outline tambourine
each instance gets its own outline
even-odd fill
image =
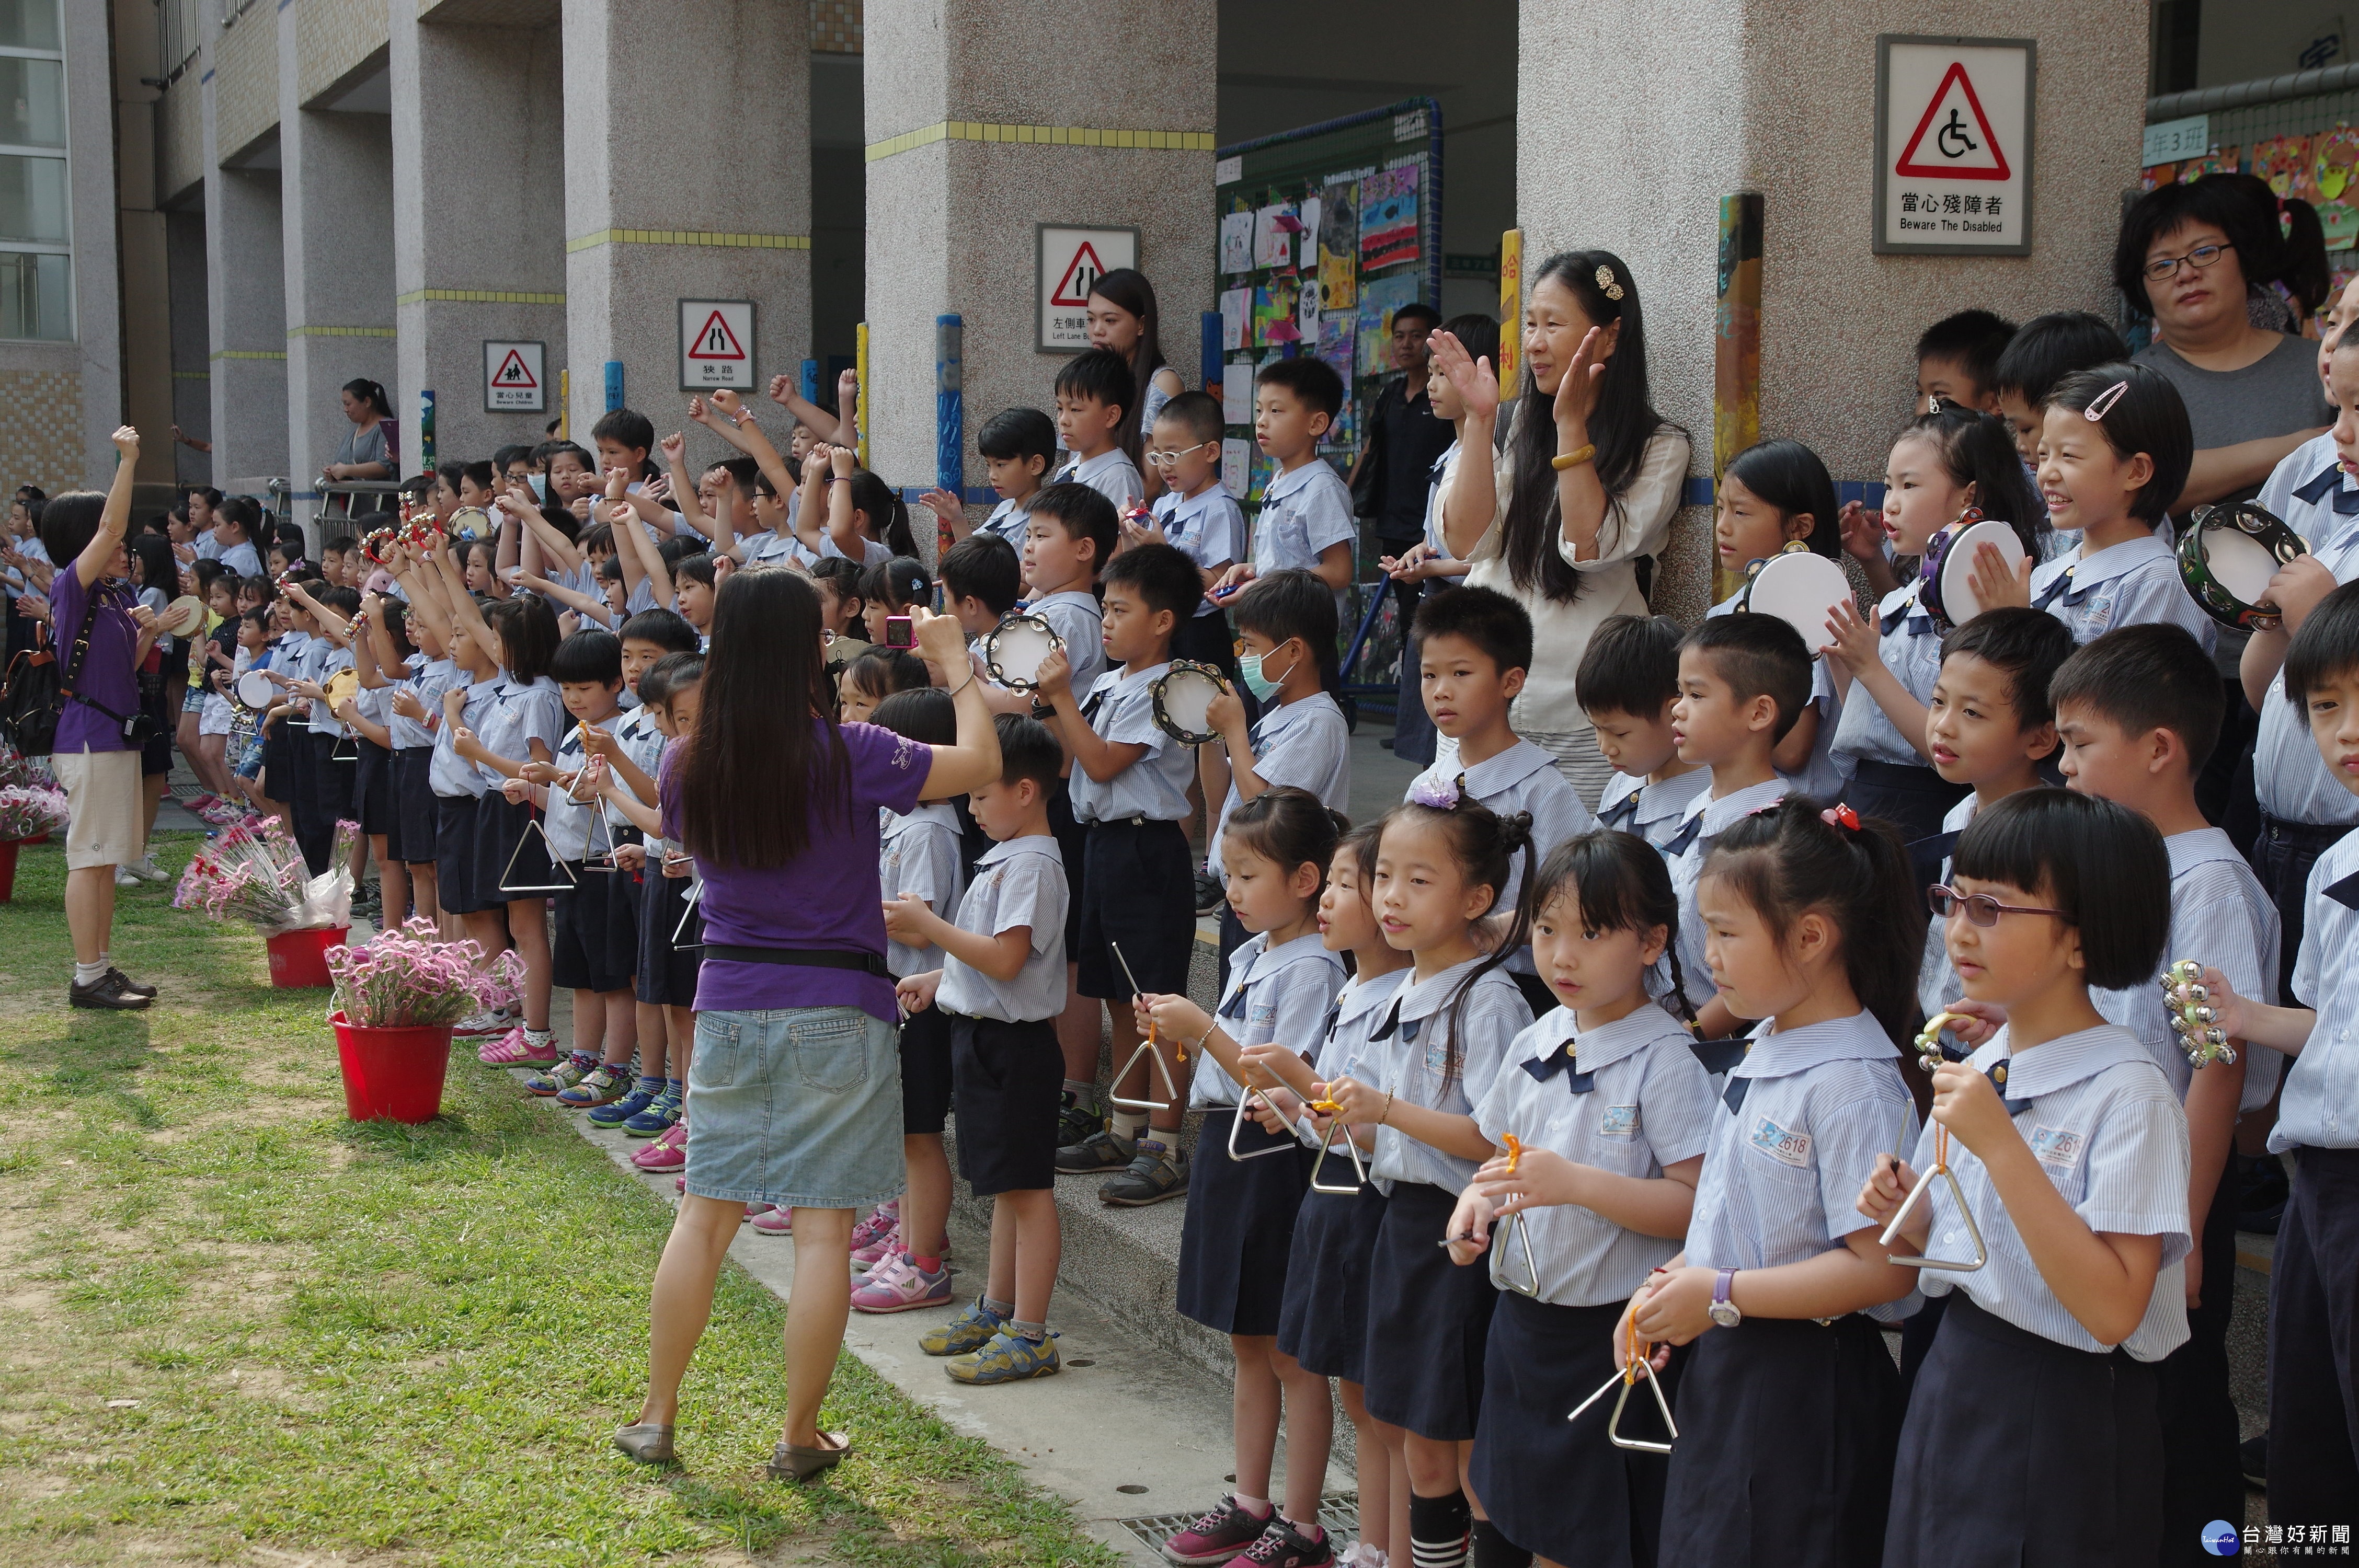
[[[360,679],[355,669],[348,666],[333,673],[324,684],[327,706],[331,712],[347,699],[356,697],[360,688]]]
[[[1984,518],[1978,510],[1970,507],[1959,519],[1938,532],[1928,544],[1922,557],[1919,574],[1919,601],[1943,634],[1980,614],[1984,607],[1968,581],[1982,545],[1990,544],[2005,557],[2010,571],[2018,571],[2027,553],[2014,527],[2006,522]]]
[[[987,672],[995,683],[1014,691],[1038,690],[1038,672],[1051,654],[1063,652],[1064,642],[1045,619],[1029,613],[1011,612],[984,639],[983,649]]]
[[[2265,601],[2267,585],[2280,568],[2308,552],[2305,541],[2283,522],[2257,505],[2248,502],[2198,507],[2176,549],[2181,581],[2200,607],[2219,623],[2235,630],[2276,630],[2281,623],[2281,612]]]
[[[1152,684],[1154,722],[1160,730],[1184,745],[1199,745],[1216,740],[1217,734],[1209,722],[1208,712],[1212,698],[1230,690],[1226,680],[1216,667],[1192,660],[1174,659],[1166,672]]]
[[[234,687],[234,698],[245,708],[254,710],[266,709],[275,701],[277,688],[262,670],[250,670],[236,678]]]
[[[184,595],[172,600],[159,616],[159,622],[166,634],[181,637],[189,636],[203,624],[206,613],[204,603],[193,595]]]
[[[1799,541],[1790,541],[1782,552],[1756,564],[1737,599],[1736,611],[1771,614],[1789,624],[1801,635],[1806,647],[1814,653],[1828,643],[1827,624],[1836,605],[1854,601],[1854,591],[1842,568]]]
[[[441,523],[440,531],[453,537],[483,538],[491,536],[497,529],[490,514],[483,507],[462,506],[454,510],[449,518]]]
[[[2192,1068],[2201,1069],[2216,1062],[2232,1065],[2238,1058],[2223,1029],[2219,1026],[2217,1011],[2210,1005],[2210,989],[2201,982],[2202,966],[2195,960],[2184,959],[2171,963],[2159,979],[2170,1025]]]

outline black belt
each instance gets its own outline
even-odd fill
[[[2331,848],[2353,830],[2354,824],[2314,824],[2291,821],[2276,817],[2264,809],[2261,813],[2264,833],[2270,838],[2278,838],[2302,848],[2319,851]]]
[[[705,944],[703,950],[706,959],[799,967],[821,968],[864,972],[888,980],[892,979],[886,957],[871,953],[833,950],[783,949],[723,944]]]

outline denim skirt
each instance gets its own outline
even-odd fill
[[[685,1175],[688,1193],[722,1200],[768,1202],[781,1207],[864,1208],[895,1197],[905,1185],[898,1044],[896,1027],[854,1006],[832,1006],[748,1011],[704,1011],[698,1014],[686,1108],[692,1130]]]

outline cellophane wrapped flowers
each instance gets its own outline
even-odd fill
[[[70,816],[65,794],[43,784],[0,784],[0,839],[17,840],[64,831]]]
[[[330,871],[312,878],[289,829],[277,817],[262,817],[227,829],[205,842],[185,871],[173,894],[176,908],[199,908],[217,920],[247,922],[269,936],[294,930],[342,928],[349,925],[352,892],[351,855],[360,829],[354,822],[337,823]]]
[[[422,917],[380,934],[365,945],[331,948],[326,957],[334,985],[334,1003],[349,1023],[364,1027],[419,1027],[449,1025],[489,1008],[515,1004],[520,993],[524,968],[519,955],[508,949],[484,968],[481,946],[472,939],[451,943],[439,939],[434,923]]]

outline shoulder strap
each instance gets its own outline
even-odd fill
[[[88,651],[90,634],[105,581],[103,578],[99,582],[86,586],[85,611],[60,678],[60,691],[69,699],[78,701],[121,723],[129,717],[115,711],[75,690],[76,678]],[[74,569],[71,564],[65,569]]]

